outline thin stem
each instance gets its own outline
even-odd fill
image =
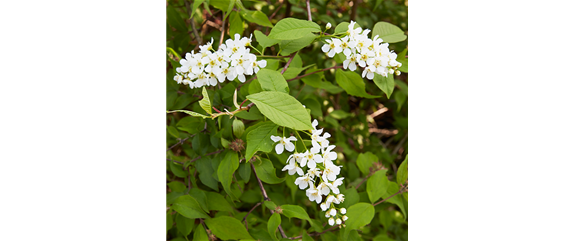
[[[186,138],[181,140],[177,143],[167,149],[166,152],[172,149],[176,146],[183,143],[184,142],[188,139],[196,135],[197,134],[194,134]]]
[[[312,21],[311,11],[310,7],[310,3],[309,0],[306,0],[306,4],[308,17],[308,21]]]
[[[308,234],[310,236],[318,236],[325,233],[333,230],[339,227],[339,225],[335,225],[328,229],[324,230],[325,231],[318,233],[320,232],[316,232]],[[302,235],[294,237],[292,237],[288,238],[291,239],[301,239],[302,237]]]
[[[252,207],[243,219],[243,221],[245,224],[246,229],[248,230],[248,226],[247,221],[246,219],[251,212],[256,208],[262,204],[262,202],[257,203],[254,207]]]
[[[295,130],[295,132],[299,139],[303,144],[303,145],[307,151],[308,151],[308,150],[303,140],[299,134],[297,130]]]
[[[191,160],[190,162],[193,162],[198,160],[203,157],[219,153],[223,151],[223,149],[210,153],[206,154],[202,156],[197,157]]]
[[[258,177],[254,166],[252,162],[250,162],[253,172],[257,180],[265,201],[270,201],[270,198],[268,197],[266,192],[261,181]],[[283,229],[282,228],[280,224],[278,228],[283,238],[287,238],[287,237]],[[272,210],[269,211],[273,214],[275,212]]]
[[[166,160],[181,164],[182,165],[185,163],[177,161],[167,158],[166,159]]]
[[[404,137],[401,139],[393,151],[391,155],[391,156],[396,154],[402,146],[406,140],[408,135],[408,133],[405,133]]]
[[[263,56],[263,53],[262,53],[256,48],[250,44],[249,45],[250,47],[262,56]]]
[[[396,193],[390,196],[389,197],[377,202],[372,205],[375,206],[376,206],[380,204],[385,201],[386,201],[395,196],[398,194],[403,193],[404,191],[404,189],[399,190],[397,193]]]
[[[294,57],[298,52],[297,50],[295,53],[291,54],[291,57],[290,58],[283,69],[282,68],[281,74],[283,74],[286,70],[292,61]]]
[[[223,42],[225,31],[225,21],[226,21],[225,17],[225,13],[223,11],[222,14],[222,18],[221,33],[219,45],[220,47],[223,43]]]

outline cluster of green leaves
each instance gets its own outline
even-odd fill
[[[310,0],[313,21],[307,21],[305,1],[300,0],[278,1],[243,1],[223,0],[175,1],[169,0],[167,8],[167,110],[182,110],[167,115],[166,147],[170,148],[167,152],[167,240],[209,240],[210,236],[223,240],[284,240],[278,231],[280,225],[288,237],[300,236],[304,240],[407,240],[408,192],[397,194],[407,180],[408,74],[406,39],[406,2],[373,1],[360,3],[355,21],[362,27],[373,29],[373,34],[382,36],[399,55],[402,75],[385,77],[378,75],[371,81],[361,78],[359,73],[336,68],[326,71],[315,71],[340,65],[343,61],[341,54],[332,59],[327,58],[320,48],[328,36],[322,35],[325,23],[330,22],[336,27],[327,32],[332,34],[346,31],[351,7],[347,3]],[[336,164],[342,166],[341,177],[346,177],[340,189],[347,199],[339,206],[347,208],[348,219],[343,228],[326,231],[327,220],[317,204],[308,200],[304,190],[300,190],[294,183],[296,177],[281,171],[290,153],[275,154],[270,135],[289,135],[295,131],[312,129],[311,119],[318,119],[321,127],[333,135],[330,139],[339,154]],[[226,82],[217,87],[190,89],[173,81],[178,59],[185,53],[197,48],[198,41],[193,34],[192,20],[203,43],[213,37],[215,49],[222,33],[217,25],[225,24],[224,39],[235,34],[246,35],[253,34],[256,52],[283,58],[266,58],[267,66],[258,72],[255,79],[242,83],[238,81]],[[255,104],[247,111],[239,111],[232,117],[224,115],[212,119],[213,109],[234,111],[236,99],[245,106],[250,103]],[[271,202],[265,200],[257,180],[261,180]],[[296,142],[298,151],[311,144]],[[283,70],[293,53],[288,69]]]

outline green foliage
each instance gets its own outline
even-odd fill
[[[166,154],[166,204],[168,208],[166,216],[167,241],[210,240],[210,234],[221,240],[283,240],[276,229],[281,226],[289,238],[301,235],[301,240],[392,240],[401,241],[408,240],[408,195],[406,187],[408,178],[408,43],[408,4],[405,0],[391,1],[354,1],[358,6],[355,16],[350,16],[351,2],[310,0],[311,21],[307,20],[306,1],[290,0],[288,5],[275,0],[268,1],[200,0],[188,2],[168,0],[166,10],[166,149],[172,147]],[[283,171],[291,152],[276,154],[271,136],[295,136],[299,141],[292,141],[299,153],[311,148],[310,136],[314,119],[318,120],[320,129],[331,134],[329,141],[337,154],[336,165],[341,166],[340,177],[344,177],[344,183],[339,188],[345,199],[337,208],[346,208],[348,218],[343,227],[320,233],[329,228],[325,212],[294,183],[298,176]],[[181,58],[191,51],[200,52],[199,45],[213,41],[213,50],[219,48],[220,39],[234,38],[235,33],[253,40],[245,47],[260,60],[266,60],[266,65],[242,82],[237,79],[195,89],[173,80]],[[371,29],[370,38],[379,35],[397,55],[400,74],[386,77],[376,74],[373,80],[362,77],[363,69],[357,65],[357,70],[341,69],[346,57],[342,52],[329,59],[321,49],[328,39],[345,37],[351,19],[356,22],[354,28]],[[329,30],[324,27],[327,21],[333,25]],[[199,36],[197,40],[193,25]]]

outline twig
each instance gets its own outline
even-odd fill
[[[356,16],[357,12],[358,2],[361,0],[354,0],[352,1],[353,5],[351,11],[350,19],[354,21],[356,20]]]
[[[284,1],[281,1],[279,6],[277,8],[270,16],[268,19],[270,20],[273,19],[273,18],[278,12],[281,8],[286,0],[282,0]]]
[[[373,204],[373,206],[375,206],[395,196],[396,195],[401,193],[405,191],[404,190],[409,186],[407,185],[402,188],[396,193],[390,196],[385,199],[382,200],[378,202]]]
[[[184,142],[188,139],[196,135],[197,134],[194,134],[190,136],[182,140],[181,140],[177,143],[167,149],[166,152],[170,150],[176,146]]]
[[[404,137],[402,138],[393,151],[391,155],[391,156],[396,154],[402,146],[406,140],[408,135],[408,133],[405,133]]]
[[[223,42],[225,31],[225,20],[227,20],[223,18],[225,18],[225,15],[223,11],[222,13],[222,17],[221,32],[220,41],[218,46],[220,46],[224,43]]]
[[[264,200],[269,201],[270,201],[270,198],[268,197],[266,192],[261,181],[258,177],[254,166],[252,162],[250,162],[253,172],[257,180],[262,193],[264,197]],[[278,228],[283,238],[287,238],[286,234],[285,233],[280,224],[278,227]],[[273,214],[275,212],[272,210],[269,211]]]
[[[181,164],[183,165],[185,163],[177,161],[169,159],[170,158],[166,158],[166,160]]]
[[[310,4],[309,0],[306,0],[306,4],[308,17],[308,21],[312,21],[311,13]]]
[[[294,57],[298,52],[297,50],[295,53],[291,54],[291,57],[290,58],[281,72],[282,75],[286,70],[292,61]]]
[[[246,229],[248,230],[248,226],[247,221],[246,219],[249,214],[256,208],[262,204],[262,202],[257,203],[254,207],[252,207],[249,211],[243,219],[243,220],[245,224]]]

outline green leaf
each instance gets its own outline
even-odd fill
[[[204,109],[208,114],[212,114],[211,106],[211,102],[209,96],[205,87],[204,86],[202,90],[202,94],[203,98],[199,101],[199,103],[202,109]]]
[[[196,9],[206,0],[194,0],[192,9],[191,10],[191,14],[190,19],[192,18],[196,11]]]
[[[170,161],[170,170],[178,177],[185,178],[188,174],[184,169],[182,165],[177,164],[174,162]]]
[[[330,113],[329,114],[329,115],[338,120],[347,118],[353,115],[350,115],[352,114],[346,112],[342,110],[335,110]]]
[[[386,202],[392,203],[397,205],[400,209],[404,215],[404,218],[407,218],[407,203],[405,199],[405,195],[408,193],[403,193],[394,196],[385,201]],[[394,182],[389,182],[389,187],[386,192],[386,194],[381,198],[385,199],[393,195],[398,192],[400,188],[398,184]]]
[[[301,103],[296,99],[288,94],[276,91],[265,91],[247,96],[247,98],[257,105],[262,114],[278,125],[288,127],[297,130],[311,130],[312,128],[310,115],[308,113]]]
[[[241,16],[246,20],[250,22],[255,23],[262,26],[269,27],[273,27],[272,23],[269,20],[265,14],[260,11],[254,11],[246,10],[247,9],[240,11]]]
[[[343,89],[327,81],[323,81],[324,77],[324,73],[323,72],[319,72],[302,78],[301,80],[306,84],[311,86],[315,88],[325,89],[328,92],[332,94],[337,94],[343,91]],[[310,69],[306,71],[306,73],[310,73],[315,71],[318,69]]]
[[[396,59],[396,60],[402,64],[401,67],[398,68],[399,71],[406,73],[408,73],[408,59],[406,56],[408,49],[406,49],[399,53],[398,55]]]
[[[258,79],[255,79],[249,84],[248,89],[248,93],[251,94],[255,94],[260,92],[264,90],[262,89]]]
[[[246,230],[244,225],[238,220],[234,218],[227,216],[220,216],[215,218],[205,220],[205,224],[207,225],[209,230],[217,237],[223,240],[236,239],[253,239],[250,234]]]
[[[397,174],[397,183],[402,184],[404,184],[408,177],[408,153],[404,160],[401,164],[398,169]]]
[[[208,198],[205,192],[206,191],[201,190],[198,188],[191,188],[189,194],[190,195],[197,201],[200,206],[205,212],[209,212],[208,204]]]
[[[309,216],[305,210],[301,207],[297,205],[282,205],[281,208],[283,210],[282,213],[284,215],[287,217],[292,218],[294,217],[295,218],[307,220],[311,220]]]
[[[172,206],[174,210],[175,210],[182,215],[188,218],[194,219],[197,218],[209,218],[206,214],[201,208],[198,202],[192,197],[188,195],[183,195],[176,199]]]
[[[372,167],[373,163],[378,162],[378,157],[372,153],[371,152],[367,152],[365,153],[360,153],[357,158],[356,162],[359,169],[365,176],[369,174],[370,172],[369,168]]]
[[[250,160],[257,151],[268,152],[272,151],[273,143],[270,136],[276,134],[276,130],[278,126],[272,122],[262,122],[257,124],[257,128],[254,129],[248,133],[246,138],[247,142],[245,158],[246,160]]]
[[[167,184],[172,191],[175,192],[184,192],[186,189],[186,185],[178,181],[172,181]]]
[[[357,229],[370,223],[374,217],[375,211],[374,206],[368,203],[357,203],[347,209],[347,214],[348,220],[345,222],[346,226],[344,230],[344,236],[343,234],[344,239],[347,239],[348,235],[351,230]]]
[[[195,220],[194,219],[190,219],[186,217],[181,215],[177,215],[175,221],[176,221],[176,225],[179,232],[186,236],[190,234],[193,228]]]
[[[379,22],[375,24],[371,33],[372,38],[377,35],[384,40],[383,41],[383,42],[392,43],[400,42],[405,40],[407,37],[402,30],[398,27],[392,24],[385,22]]]
[[[280,42],[280,40],[272,39],[271,39],[260,31],[259,30],[255,30],[254,33],[256,39],[259,44],[264,48],[266,48],[276,44]]]
[[[354,72],[348,71],[344,71],[340,69],[337,69],[336,74],[336,80],[340,87],[342,88],[350,95],[367,98],[377,98],[381,96],[376,96],[366,93],[365,89],[365,85],[360,75]]]
[[[309,236],[306,232],[303,232],[302,237],[302,241],[314,241],[314,239]]]
[[[272,214],[268,221],[267,227],[270,235],[273,239],[273,240],[278,241],[278,239],[276,233],[276,232],[278,228],[281,223],[281,218],[279,213],[275,213],[273,214]]]
[[[207,233],[203,225],[198,225],[198,227],[194,233],[193,237],[193,241],[209,241]]]
[[[274,202],[270,201],[264,201],[264,205],[269,209],[271,210],[275,210],[277,206]]]
[[[259,177],[263,182],[271,184],[275,184],[283,182],[286,178],[278,178],[276,175],[276,170],[270,160],[261,158],[261,162],[254,162],[255,172],[256,170],[257,177]]]
[[[166,215],[166,222],[167,220],[166,225],[167,225],[166,227],[166,231],[169,231],[173,226],[173,218],[171,214],[171,210],[170,212],[169,209]]]
[[[174,105],[171,107],[174,109],[180,109],[184,108],[192,102],[195,98],[193,95],[189,94],[184,94],[180,96],[179,96],[176,101]]]
[[[341,205],[341,207],[344,207],[348,209],[351,206],[359,202],[360,198],[358,193],[355,187],[351,187],[342,192],[344,194],[345,200]]]
[[[375,72],[375,76],[373,80],[378,87],[386,94],[387,98],[390,98],[395,86],[394,78],[394,74],[388,74],[388,76],[387,77],[383,77],[383,76]]]
[[[251,169],[250,165],[248,161],[245,161],[242,165],[241,163],[238,170],[240,177],[245,181],[243,182],[248,182],[250,178],[251,170]]]
[[[299,38],[288,40],[282,40],[279,45],[280,49],[281,49],[280,54],[284,55],[288,55],[304,48],[308,46],[315,40],[317,36],[316,35],[311,33],[307,33],[307,34]]]
[[[396,91],[394,96],[393,97],[396,101],[397,103],[398,109],[399,111],[406,100],[407,99],[407,95],[404,90],[399,90],[397,91]]]
[[[182,112],[195,117],[201,117],[205,119],[206,118],[210,118],[210,116],[203,115],[192,111],[184,110],[175,110],[173,111],[167,111],[167,113]]]
[[[237,138],[241,138],[242,135],[245,129],[244,123],[240,120],[236,119],[234,119],[232,125],[234,136]]]
[[[209,210],[224,211],[233,212],[234,210],[232,207],[221,194],[213,192],[207,192],[207,200],[209,200],[207,203]]]
[[[239,197],[235,197],[231,191],[230,185],[231,185],[233,179],[233,175],[234,171],[238,168],[239,164],[239,160],[237,154],[233,152],[229,151],[221,161],[217,171],[217,175],[225,191],[229,194],[232,199],[236,199]]]
[[[386,175],[387,170],[380,170],[376,172],[372,175],[372,176],[368,178],[367,185],[367,193],[370,200],[372,204],[385,194],[389,186],[389,181]]]
[[[168,133],[175,137],[176,138],[180,137],[179,136],[179,133],[177,129],[175,127],[171,126],[167,126]]]
[[[197,161],[196,162],[196,167],[199,173],[199,177],[202,183],[214,190],[219,192],[218,182],[213,176],[213,175],[215,171],[212,166],[210,162],[209,158],[202,158]]]
[[[244,28],[243,21],[240,16],[240,14],[235,11],[232,11],[230,15],[229,24],[229,34],[230,36],[234,36],[236,34],[243,35]]]
[[[170,5],[168,5],[167,8],[167,21],[170,26],[175,28],[180,32],[186,32],[187,28],[185,24],[185,22],[181,17],[179,13]]]
[[[321,30],[319,25],[311,21],[303,20],[292,18],[285,18],[280,20],[271,31],[268,37],[272,39],[288,40],[300,38],[310,33],[315,32],[320,32]]]
[[[214,7],[223,11],[226,11],[228,8],[230,4],[231,1],[232,3],[232,0],[210,0],[209,3],[211,5]]]
[[[289,88],[285,79],[281,73],[279,72],[267,69],[261,69],[256,74],[260,84],[263,90],[270,91],[277,91],[287,93],[289,93]]]

